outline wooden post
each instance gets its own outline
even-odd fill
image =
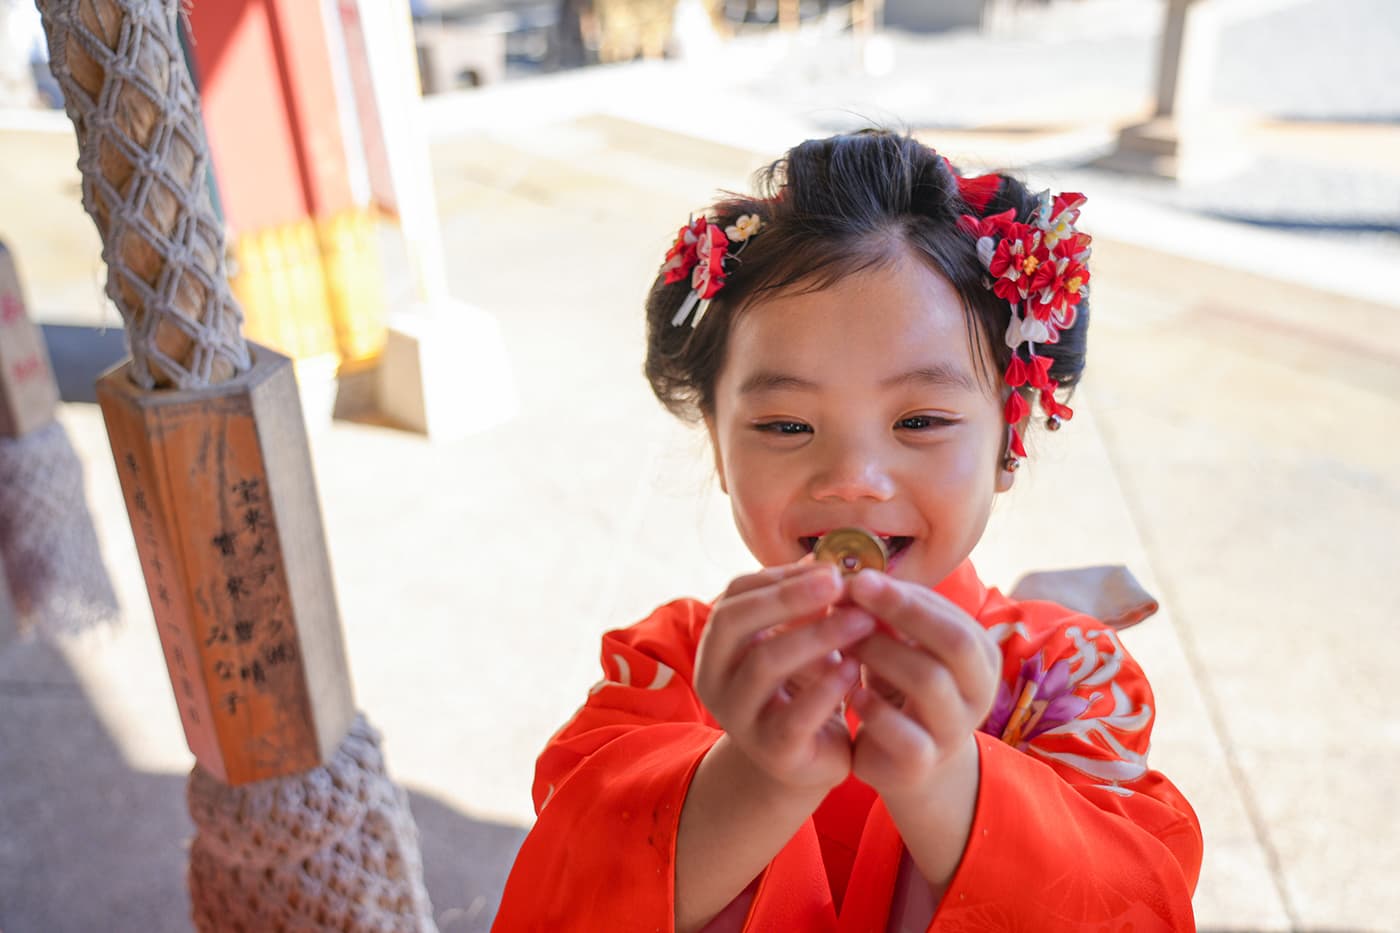
[[[780,28],[784,31],[796,31],[800,24],[800,0],[779,0],[778,9],[778,16]]]
[[[894,48],[888,36],[883,33],[884,0],[856,0],[851,9],[852,26],[862,67],[869,76],[880,77],[887,75],[894,69]]]
[[[852,30],[862,37],[867,37],[882,28],[883,20],[884,0],[854,0],[851,8]]]
[[[334,68],[337,61],[326,4],[296,0],[225,0],[193,4],[187,12],[195,40],[192,47],[210,149],[237,260],[233,285],[247,316],[245,331],[250,338],[274,346],[301,361],[320,358],[361,366],[377,357],[384,345],[386,309],[372,214],[364,201],[357,203],[348,137],[355,128],[344,124],[354,113],[340,106]]]
[[[1116,150],[1097,162],[1102,167],[1181,180],[1190,180],[1227,174],[1240,167],[1243,160],[1229,126],[1211,115],[1208,94],[1217,54],[1220,29],[1218,3],[1211,0],[1169,0],[1162,29],[1153,115],[1149,120],[1121,129]]]
[[[0,242],[0,644],[10,634],[43,628],[52,631],[74,631],[115,618],[119,608],[106,571],[84,492],[82,465],[57,414],[60,393],[41,330],[28,316],[14,257]]]
[[[146,391],[132,383],[125,363],[101,377],[97,390],[188,744],[203,769],[232,785],[297,774],[326,762],[348,730],[354,714],[349,675],[305,429],[290,359],[252,344],[253,369],[221,384],[190,391]]]
[[[166,660],[190,747],[198,760],[188,795],[199,832],[191,846],[190,886],[193,919],[201,931],[240,929],[432,930],[433,924],[405,794],[387,778],[376,735],[355,712],[302,410],[290,359],[244,341],[223,270],[224,241],[204,184],[207,155],[199,108],[176,36],[176,6],[139,0],[39,0],[55,71],[78,134],[85,206],[102,235],[111,293],[130,330],[133,359],[100,378],[98,393]],[[333,767],[351,779],[354,804],[325,790]],[[170,351],[153,354],[168,331]],[[199,288],[175,288],[193,275]]]
[[[410,12],[404,0],[357,0],[355,17],[342,16],[342,25],[355,38],[346,45],[363,49],[381,135],[372,146],[384,153],[398,219],[409,257],[414,300],[393,310],[374,393],[380,413],[396,424],[438,439],[450,439],[486,429],[512,418],[519,407],[508,355],[498,324],[489,313],[455,299],[449,291],[426,132],[426,122],[417,78]]]
[[[0,442],[14,441],[52,423],[55,417],[59,394],[45,343],[39,329],[28,316],[22,288],[13,258],[4,243],[0,241]],[[0,646],[31,627],[24,624],[18,606],[9,589],[5,565],[0,564]],[[0,558],[6,549],[0,540]]]
[[[0,437],[18,438],[54,421],[59,394],[45,343],[38,327],[30,320],[13,257],[4,244],[0,241]]]

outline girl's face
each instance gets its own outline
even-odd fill
[[[985,529],[994,493],[1009,490],[1013,475],[1001,468],[1008,436],[1000,399],[979,375],[984,362],[973,357],[961,302],[952,285],[922,262],[902,250],[898,258],[810,294],[781,294],[753,302],[735,322],[729,338],[726,362],[717,379],[713,415],[707,419],[722,488],[729,494],[739,532],[756,558],[765,566],[790,563],[809,553],[820,534],[841,526],[857,525],[884,537],[892,557],[888,572],[899,578],[936,586],[967,557]]]

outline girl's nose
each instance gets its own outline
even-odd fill
[[[883,501],[891,498],[894,492],[894,483],[888,470],[878,456],[867,450],[853,449],[834,450],[813,476],[811,488],[813,498],[820,500],[854,501],[864,499]]]

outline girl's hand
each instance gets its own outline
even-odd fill
[[[990,712],[1001,668],[1001,652],[984,628],[953,603],[926,587],[898,580],[867,569],[848,581],[847,592],[852,602],[885,623],[897,637],[878,631],[848,652],[866,666],[872,685],[855,690],[852,703],[862,722],[854,744],[853,772],[887,799],[909,799],[931,793],[950,760],[968,755],[972,734]]]
[[[867,612],[852,608],[832,609],[843,594],[844,584],[834,566],[803,563],[771,568],[735,580],[716,603],[698,647],[694,683],[697,694],[737,748],[766,776],[785,788],[824,791],[842,782],[851,771],[851,740],[843,720],[833,715],[859,677],[858,662],[831,656],[870,634],[875,622]],[[795,692],[788,685],[801,672],[802,688]]]

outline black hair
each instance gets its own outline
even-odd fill
[[[1010,305],[990,291],[973,237],[957,226],[960,215],[990,216],[1011,209],[1017,221],[1028,224],[1040,203],[1019,180],[1001,174],[994,193],[978,211],[960,195],[957,171],[931,148],[908,136],[883,130],[868,130],[803,142],[756,175],[756,196],[728,194],[704,213],[723,229],[745,215],[758,215],[762,227],[725,266],[726,280],[698,327],[670,323],[690,290],[689,279],[669,284],[659,274],[647,298],[647,354],[644,372],[660,402],[683,420],[696,421],[713,413],[715,383],[724,363],[729,332],[737,316],[759,295],[782,291],[817,291],[852,273],[893,261],[903,250],[917,255],[951,283],[963,302],[975,360],[992,359],[993,371],[980,374],[994,392],[1013,352],[1002,339],[1010,318]],[[1053,344],[1036,344],[1037,353],[1052,358],[1050,377],[1071,391],[1083,371],[1089,313],[1087,298],[1078,303],[1076,319]]]

